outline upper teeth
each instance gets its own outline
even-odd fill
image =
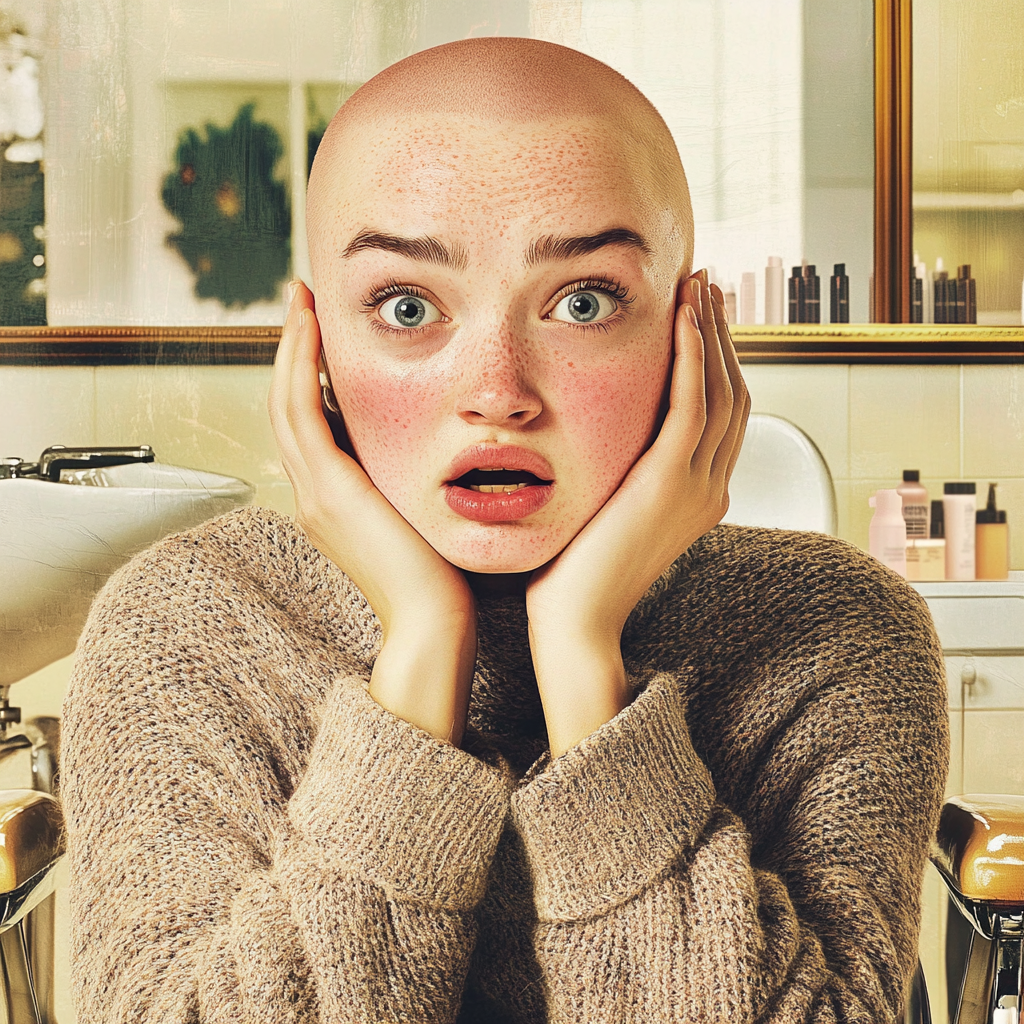
[[[517,490],[529,485],[524,482],[512,484],[469,484],[469,488],[475,491],[486,493],[512,493]]]

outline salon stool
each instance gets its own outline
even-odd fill
[[[33,978],[29,953],[32,937],[27,930],[26,915],[54,892],[56,870],[64,851],[63,819],[58,800],[48,794],[32,790],[0,790],[0,958],[7,1005],[0,1008],[0,1020],[13,1024],[48,1024],[52,1017],[52,1006],[40,1005],[36,993],[52,992],[52,978]]]
[[[972,925],[971,943],[954,1024],[1017,1024],[1020,1012],[1022,939],[1024,935],[1024,796],[1008,795],[970,794],[948,799],[943,808],[931,858],[942,877],[956,906]]]

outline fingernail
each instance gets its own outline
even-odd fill
[[[304,308],[300,311],[298,324],[300,329],[304,327],[308,318],[308,314],[309,312],[308,308]]]
[[[290,303],[293,299],[298,286],[298,281],[293,279],[289,282],[288,287],[288,297]]]
[[[693,300],[699,304],[700,300],[700,282],[697,280],[693,280],[690,289]]]
[[[699,272],[699,277],[705,288],[709,288],[709,277],[707,269],[701,269]]]
[[[692,305],[687,304],[686,309],[686,314],[693,327],[699,330],[699,325],[696,313]]]

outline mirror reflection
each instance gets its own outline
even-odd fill
[[[44,9],[28,0],[4,0],[3,158],[0,200],[8,220],[0,237],[4,324],[257,325],[281,322],[281,287],[291,275],[310,276],[305,240],[304,187],[316,141],[337,107],[359,84],[396,59],[428,46],[471,35],[530,35],[578,48],[617,68],[652,98],[672,130],[687,169],[697,225],[696,265],[710,267],[740,323],[866,321],[873,242],[872,4],[868,2],[766,3],[602,0],[427,0],[261,0],[240,10],[228,0],[215,0],[199,9],[168,0],[130,6],[115,0],[61,0]]]
[[[928,54],[928,60],[916,59],[913,66],[913,209],[918,319],[924,322],[973,323],[996,325],[1021,324],[1024,286],[1024,62],[1021,58],[1021,41],[1024,36],[1024,8],[1018,0],[917,0],[914,6],[913,46],[915,54]]]

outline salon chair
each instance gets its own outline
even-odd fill
[[[1021,1007],[1021,967],[1024,932],[1024,796],[1012,795],[969,794],[948,799],[943,808],[931,858],[943,880],[956,907],[972,927],[970,946],[953,1024],[1018,1024]]]

